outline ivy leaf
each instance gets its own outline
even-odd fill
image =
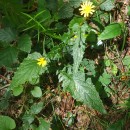
[[[19,49],[28,53],[30,53],[31,49],[31,42],[32,44],[31,39],[29,35],[24,35],[20,37],[18,41],[18,47]]]
[[[87,105],[91,108],[95,109],[102,113],[106,113],[105,109],[104,108],[103,104],[96,89],[92,83],[90,79],[87,79],[85,82],[85,77],[84,73],[78,72],[72,75],[68,74],[67,73],[63,71],[64,72],[61,72],[59,76],[60,80],[61,81],[63,82],[63,86],[64,90],[69,91],[73,97],[77,100],[82,102]]]
[[[101,4],[100,7],[101,9],[106,11],[110,11],[115,7],[114,4],[113,0],[107,0]]]
[[[7,116],[4,116],[0,115],[0,130],[11,130],[15,128],[16,126],[15,121],[11,118]]]
[[[105,27],[105,30],[99,35],[98,39],[100,40],[104,40],[113,38],[120,35],[121,33],[121,28],[120,24],[116,23],[112,23],[114,24],[111,24]]]
[[[5,29],[0,29],[0,41],[5,42],[11,42],[16,39],[16,33],[11,30],[11,28],[3,28]]]
[[[5,48],[0,50],[0,67],[3,66],[11,67],[11,65],[17,61],[18,51],[15,47],[13,47],[9,46]]]
[[[32,89],[31,93],[33,96],[34,97],[38,98],[42,96],[42,92],[40,87],[35,86],[33,90]]]
[[[29,82],[31,82],[33,79],[38,78],[38,77],[41,73],[45,71],[46,67],[44,67],[42,68],[41,66],[37,65],[37,58],[38,58],[42,57],[40,53],[38,53],[34,52],[36,53],[29,54],[27,58],[25,59],[24,60],[20,65],[20,66],[14,75],[13,79],[12,80],[10,87],[12,90],[16,87],[18,87],[18,86],[23,84],[28,81]]]

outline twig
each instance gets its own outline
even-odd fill
[[[11,85],[9,84],[4,85],[6,86],[0,87],[0,91],[1,90],[8,87],[9,86]]]
[[[0,75],[0,79],[1,78],[5,80],[9,83],[12,81],[8,79],[2,75]]]

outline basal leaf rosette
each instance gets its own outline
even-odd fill
[[[18,69],[15,73],[10,86],[11,90],[15,90],[14,89],[16,90],[16,87],[20,87],[18,86],[25,84],[27,82],[31,82],[35,79],[38,79],[39,78],[39,74],[40,76],[43,72],[44,74],[47,69],[47,61],[45,57],[43,57],[40,53],[34,52],[36,53],[29,54],[27,58],[25,58],[23,62],[20,65]]]

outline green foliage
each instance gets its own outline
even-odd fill
[[[42,57],[41,54],[34,52],[36,53],[31,54],[30,53],[26,59],[24,59],[24,60],[21,64],[14,76],[12,81],[10,87],[12,90],[19,86],[20,85],[24,84],[26,82],[30,82],[34,79],[37,79],[38,78],[40,74],[44,72],[46,68],[42,68],[41,66],[37,65],[37,59],[41,57]]]
[[[39,123],[40,123],[39,127],[35,130],[49,130],[50,126],[50,123],[46,122],[43,118],[39,118]]]
[[[101,9],[106,11],[110,11],[115,7],[114,4],[114,0],[107,0],[101,4],[100,7]]]
[[[34,97],[40,98],[42,96],[42,92],[40,87],[35,86],[33,90],[32,89],[31,93],[33,96]]]
[[[5,29],[0,29],[0,41],[5,42],[11,42],[16,39],[16,35],[17,36],[15,32],[10,28],[3,28]]]
[[[66,4],[62,6],[59,11],[59,17],[65,19],[65,18],[69,18],[73,16],[73,9],[70,4]]]
[[[123,119],[121,120],[120,120],[112,124],[111,123],[107,129],[108,130],[118,130],[116,129],[121,130],[123,129],[124,119]]]
[[[123,59],[123,64],[126,66],[130,67],[130,63],[129,65],[130,61],[130,56],[125,56]]]
[[[117,23],[112,23],[114,24],[111,24],[105,27],[105,30],[99,35],[98,39],[100,40],[104,40],[108,39],[113,38],[120,35],[121,33],[121,29],[122,31],[121,25]]]
[[[76,8],[80,6],[81,0],[76,1],[78,0],[69,0],[70,5]]]
[[[111,81],[111,75],[106,72],[105,71],[102,75],[101,77],[100,75],[99,81],[105,86],[107,86]]]
[[[12,118],[7,116],[2,116],[1,114],[0,119],[0,129],[3,130],[11,130],[15,128],[16,126],[15,122]]]
[[[85,76],[84,73],[80,72],[79,72],[72,74],[68,74],[64,71],[60,73],[59,78],[60,81],[63,81],[63,86],[64,90],[69,91],[73,97],[79,101],[80,101],[92,108],[93,108],[101,112],[102,113],[106,113],[106,112],[103,106],[102,101],[101,101],[97,91],[96,90],[93,84],[92,83],[91,79],[87,78],[89,79],[85,80]]]
[[[85,112],[86,116],[89,112],[89,119],[93,113],[93,108],[105,116],[106,112],[105,107],[111,112],[110,104],[114,105],[115,110],[118,106],[118,102],[117,104],[107,102],[107,99],[113,101],[114,95],[118,96],[122,95],[121,100],[123,96],[120,92],[121,89],[116,92],[115,88],[119,87],[124,89],[124,86],[129,86],[130,60],[130,56],[126,56],[121,54],[120,48],[123,48],[127,47],[128,32],[127,25],[125,18],[120,11],[122,7],[122,2],[118,2],[113,0],[92,0],[94,7],[95,5],[94,12],[88,17],[84,18],[79,10],[81,3],[87,0],[32,0],[28,1],[24,0],[19,1],[17,0],[9,1],[11,0],[0,0],[0,20],[0,92],[0,108],[2,113],[11,116],[0,116],[0,130],[9,130],[13,129],[26,130],[47,130],[52,129],[56,130],[67,129],[72,129],[73,125],[79,128],[78,125],[80,118],[76,111],[79,111],[80,115],[85,115],[77,108],[84,104],[91,108]],[[109,130],[122,129],[122,125],[124,122],[120,120],[112,124],[106,121],[108,125],[105,128]],[[70,93],[73,98],[71,111],[68,111],[66,104],[70,106],[71,101],[67,103],[61,98],[63,91],[67,92],[67,96],[62,96],[68,98]],[[44,57],[47,61],[47,65],[43,67],[38,65],[37,59],[42,57]],[[129,4],[127,5],[128,11],[126,15],[130,14]],[[129,102],[126,102],[126,109],[129,109]],[[9,112],[12,107],[11,103],[14,103],[14,109]],[[15,123],[13,119],[17,120],[17,129]],[[59,107],[58,114],[56,113],[57,106]],[[62,99],[56,101],[57,97]],[[117,22],[118,18],[121,23]],[[115,46],[120,47],[115,49]],[[74,124],[76,119],[77,124]],[[64,101],[64,105],[59,105],[63,103]],[[87,129],[87,125],[86,128],[80,128],[83,129]],[[17,110],[15,114],[13,112]],[[68,123],[64,123],[65,120]],[[64,106],[64,108],[59,108]]]
[[[32,105],[30,109],[30,113],[35,114],[41,113],[39,112],[42,110],[43,106],[43,102],[38,102],[40,103],[36,103]]]
[[[62,5],[58,12],[59,13],[59,17],[63,19],[72,17],[73,15],[74,8],[76,8],[80,6],[81,0],[76,1],[78,0],[68,0],[70,1],[65,1]]]
[[[128,11],[127,14],[130,15],[130,6],[127,7]]]
[[[23,87],[24,86],[20,85],[14,88],[13,89],[13,95],[16,96],[20,95],[23,91]]]
[[[26,51],[24,52],[30,53],[31,49],[31,39],[29,35],[24,35],[20,37],[18,41],[18,48],[22,51]]]
[[[5,66],[10,67],[15,63],[17,62],[17,58],[18,52],[17,48],[12,46],[8,46],[8,47],[1,49],[0,54],[0,67]]]
[[[82,66],[83,64],[83,68],[84,66],[87,71],[87,75],[90,75],[95,76],[96,74],[96,69],[95,71],[96,67],[95,64],[93,60],[83,59]]]

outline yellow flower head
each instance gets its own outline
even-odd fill
[[[38,62],[37,63],[38,65],[43,67],[46,66],[47,62],[45,58],[42,57],[37,59]]]
[[[84,1],[81,5],[81,6],[80,10],[79,8],[81,15],[84,15],[84,17],[89,17],[90,14],[94,14],[92,13],[96,10],[94,10],[95,7],[92,2],[88,1],[85,2]]]
[[[76,36],[75,34],[74,39],[78,38],[77,34]]]

